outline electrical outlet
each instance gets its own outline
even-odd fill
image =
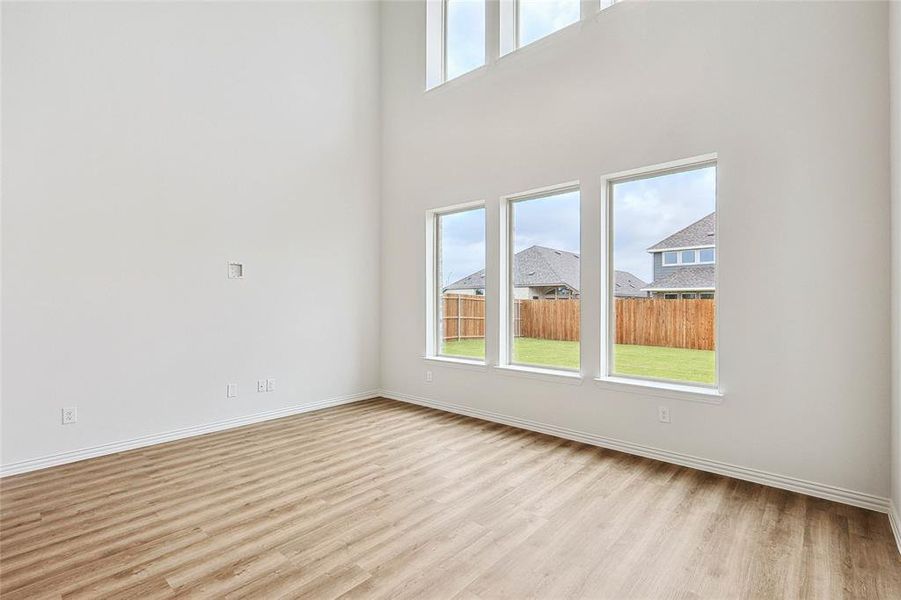
[[[62,413],[62,424],[71,424],[77,422],[77,407],[69,407],[65,408],[62,408],[61,415]]]
[[[427,370],[426,373],[425,378],[426,382],[432,382],[433,380],[433,375],[431,370]]]
[[[266,381],[266,390],[267,392],[271,392],[275,390],[275,379],[273,378],[268,378]]]
[[[669,408],[665,406],[658,406],[658,418],[659,422],[664,423],[670,423],[671,421]]]
[[[264,379],[262,379],[257,381],[257,393],[266,392],[267,386],[267,381]]]
[[[226,393],[227,398],[232,398],[237,397],[238,393],[238,385],[230,382],[227,386],[227,395]]]

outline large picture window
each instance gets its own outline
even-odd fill
[[[436,212],[433,217],[434,237],[434,321],[432,325],[434,329],[433,351],[436,355],[484,361],[485,355],[485,211],[483,206],[448,212]]]
[[[511,199],[508,206],[509,231],[508,266],[509,362],[513,364],[553,369],[578,371],[580,367],[580,197],[578,189],[565,188],[535,196]]]
[[[716,386],[716,164],[708,161],[624,176],[608,181],[608,220],[610,247],[608,268],[607,327],[607,375],[705,386]],[[623,289],[615,283],[624,279],[639,281],[638,287]]]

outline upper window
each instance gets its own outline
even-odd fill
[[[485,65],[485,0],[426,0],[426,87],[431,88]]]
[[[484,65],[485,61],[485,0],[445,0],[445,27],[444,44],[445,80],[450,80]]]
[[[515,0],[516,8],[517,47],[521,47],[546,36],[580,20],[580,0]]]
[[[606,370],[608,375],[710,386],[716,385],[715,267],[713,263],[716,240],[716,164],[709,161],[674,168],[656,169],[608,181],[608,225],[612,241],[612,251],[609,255],[608,271],[611,282],[626,276],[642,281],[641,293],[621,294],[608,284]]]
[[[430,353],[446,356],[481,360],[485,358],[485,211],[483,207],[434,214],[434,307],[435,321],[432,325],[435,339]]]
[[[536,196],[511,200],[509,206],[510,229],[508,290],[509,336],[507,349],[510,363],[562,370],[578,370],[580,366],[580,197],[578,189],[567,188]]]

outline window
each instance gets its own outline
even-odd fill
[[[445,80],[450,80],[484,65],[485,61],[485,0],[445,0]]]
[[[517,47],[522,47],[580,20],[580,0],[515,0],[516,8]]]
[[[607,229],[608,233],[607,282],[615,281],[615,273],[626,272],[647,283],[643,288],[650,297],[618,297],[608,282],[605,313],[607,338],[603,355],[606,374],[612,376],[714,386],[717,382],[716,328],[714,298],[716,283],[714,259],[716,212],[716,164],[711,158],[703,161],[658,167],[607,179]]]
[[[430,301],[434,318],[432,323],[429,354],[477,360],[485,359],[485,209],[481,206],[433,213],[431,243],[433,255],[433,297]]]
[[[580,306],[578,297],[580,285],[580,196],[577,188],[567,187],[536,195],[511,199],[508,205],[508,225],[509,229],[507,290],[509,319],[507,347],[508,363],[562,370],[580,370]]]
[[[700,249],[690,249],[678,251],[668,251],[658,252],[663,255],[661,260],[663,266],[673,266],[699,264],[711,264],[715,262],[715,252],[714,248],[704,248]]]
[[[485,0],[426,0],[426,52],[427,88],[431,88],[485,65]]]

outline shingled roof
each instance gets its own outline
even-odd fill
[[[676,248],[704,246],[715,246],[716,213],[714,212],[680,230],[647,249],[650,252],[656,252]]]
[[[614,296],[619,297],[647,297],[647,293],[644,290],[648,284],[631,273],[617,270],[615,273],[615,283]]]
[[[687,266],[676,269],[642,289],[648,291],[677,290],[713,290],[715,287],[715,273],[713,265],[705,265],[701,266]]]
[[[516,253],[514,257],[514,287],[532,287],[565,286],[578,293],[580,285],[580,256],[574,253],[536,245]],[[624,271],[616,271],[617,295],[624,295],[646,296],[641,290],[647,284],[632,274]],[[486,287],[484,270],[480,270],[447,286],[445,290],[474,289],[482,289]]]

